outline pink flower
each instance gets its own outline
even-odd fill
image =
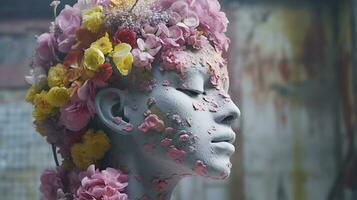
[[[124,189],[128,186],[128,179],[127,175],[124,175],[121,171],[112,168],[108,168],[100,172],[99,170],[95,170],[95,165],[90,165],[85,173],[85,177],[81,181],[81,185],[77,191],[76,195],[75,200],[91,200],[95,199],[110,200],[127,200],[128,198],[127,194],[124,193]]]
[[[152,68],[151,64],[154,60],[154,57],[149,54],[149,53],[141,51],[140,49],[134,49],[132,52],[133,58],[134,56],[133,64],[137,67],[141,68],[145,68],[149,70]]]
[[[138,48],[134,49],[132,52],[134,58],[133,62],[135,66],[148,69],[151,69],[151,64],[154,60],[155,55],[159,52],[162,46],[161,47],[160,39],[156,36],[152,34],[147,34],[146,36],[145,43],[143,39],[139,38],[137,41]]]
[[[141,29],[141,33],[144,38],[146,38],[148,34],[156,34],[156,33],[158,29],[158,27],[154,26],[149,25],[151,24],[145,24],[143,28]]]
[[[185,40],[184,39],[183,32],[181,28],[179,26],[175,25],[168,28],[165,24],[162,23],[158,25],[158,30],[157,34],[160,38],[162,41],[162,43],[165,48],[180,47],[180,45],[183,45]]]
[[[203,28],[205,32],[208,32],[209,37],[214,43],[215,48],[219,51],[225,53],[228,49],[229,43],[229,39],[223,34],[227,31],[227,26],[229,22],[224,12],[219,11],[221,8],[219,2],[216,0],[196,0],[191,3],[192,8],[197,14],[200,20],[200,24]]]
[[[65,126],[68,130],[73,131],[79,131],[85,127],[87,126],[90,121],[90,120],[94,115],[95,111],[94,104],[90,101],[85,101],[78,99],[80,98],[76,98],[61,108],[60,112],[61,114],[60,119],[60,123]]]
[[[56,19],[56,22],[58,26],[61,30],[62,32],[57,39],[59,51],[65,53],[67,53],[71,48],[75,42],[76,36],[75,37],[76,31],[80,26],[81,24],[81,11],[77,8],[66,5],[59,15]]]
[[[88,79],[78,90],[76,96],[72,97],[71,101],[60,109],[60,124],[64,126],[69,130],[75,132],[79,131],[86,127],[95,113],[94,98],[96,90],[96,86],[94,82]]]
[[[40,66],[47,70],[53,65],[57,63],[59,60],[57,55],[58,51],[57,48],[58,48],[56,40],[53,34],[51,33],[44,33],[37,38],[37,43],[35,59],[35,63]]]
[[[227,52],[229,45],[229,40],[224,33],[227,31],[228,20],[224,12],[219,11],[221,8],[219,2],[216,0],[185,0],[179,2],[183,2],[178,4],[179,1],[175,0],[160,0],[160,4],[163,9],[168,9],[170,8],[180,15],[174,14],[173,13],[173,17],[182,16],[182,7],[186,11],[186,7],[185,2],[188,6],[188,9],[194,12],[197,16],[199,20],[199,27],[204,31],[206,36],[212,41],[216,50],[223,53]]]
[[[170,8],[171,12],[170,21],[169,21],[171,25],[176,25],[179,23],[180,23],[185,26],[192,29],[196,28],[199,24],[199,19],[196,13],[192,11],[189,7],[188,3],[187,3],[183,1],[176,1],[176,2],[172,4]]]
[[[186,40],[187,44],[192,46],[192,47],[196,49],[200,49],[208,43],[208,41],[206,37],[202,35],[197,35],[197,33],[192,34],[194,35],[189,36]]]
[[[57,200],[57,194],[58,190],[63,190],[64,187],[63,182],[64,172],[62,168],[58,167],[58,168],[54,170],[50,169],[45,170],[42,174],[40,178],[40,190],[43,195],[44,199],[45,200]]]

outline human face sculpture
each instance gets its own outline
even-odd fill
[[[101,110],[98,114],[113,131],[127,137],[132,137],[134,143],[130,145],[137,149],[140,155],[157,164],[175,169],[174,171],[183,176],[188,175],[197,175],[220,179],[226,178],[230,173],[231,164],[229,159],[235,150],[233,145],[236,136],[231,127],[240,115],[240,111],[228,95],[229,81],[226,66],[221,56],[208,44],[203,49],[196,51],[187,50],[178,52],[174,52],[176,57],[181,63],[181,67],[177,70],[168,70],[162,67],[154,66],[151,71],[130,77],[132,85],[126,92],[119,92],[119,90],[105,89],[99,92],[96,99],[97,110]],[[121,106],[113,107],[117,94],[121,93],[119,97]],[[119,117],[112,113],[114,107],[115,113],[123,113]]]

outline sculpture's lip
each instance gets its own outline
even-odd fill
[[[226,142],[232,144],[236,141],[235,140],[236,136],[234,132],[230,132],[220,135],[218,135],[212,139],[211,143],[215,143]]]

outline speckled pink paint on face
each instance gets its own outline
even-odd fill
[[[144,122],[140,125],[139,125],[138,129],[142,132],[146,133],[150,131],[162,132],[164,130],[165,126],[164,122],[161,120],[160,120],[158,116],[154,114],[150,114],[150,115],[146,117]]]
[[[206,131],[210,134],[214,134],[215,130],[216,132],[217,130],[215,126],[212,126]]]

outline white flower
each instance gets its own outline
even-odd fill
[[[32,85],[34,85],[38,86],[44,83],[45,83],[46,79],[47,79],[45,71],[42,67],[36,67],[30,70],[30,75],[26,76],[25,77],[26,82]]]
[[[57,0],[53,1],[52,1],[50,5],[52,7],[58,7],[58,6],[60,3],[60,1],[55,1]]]

